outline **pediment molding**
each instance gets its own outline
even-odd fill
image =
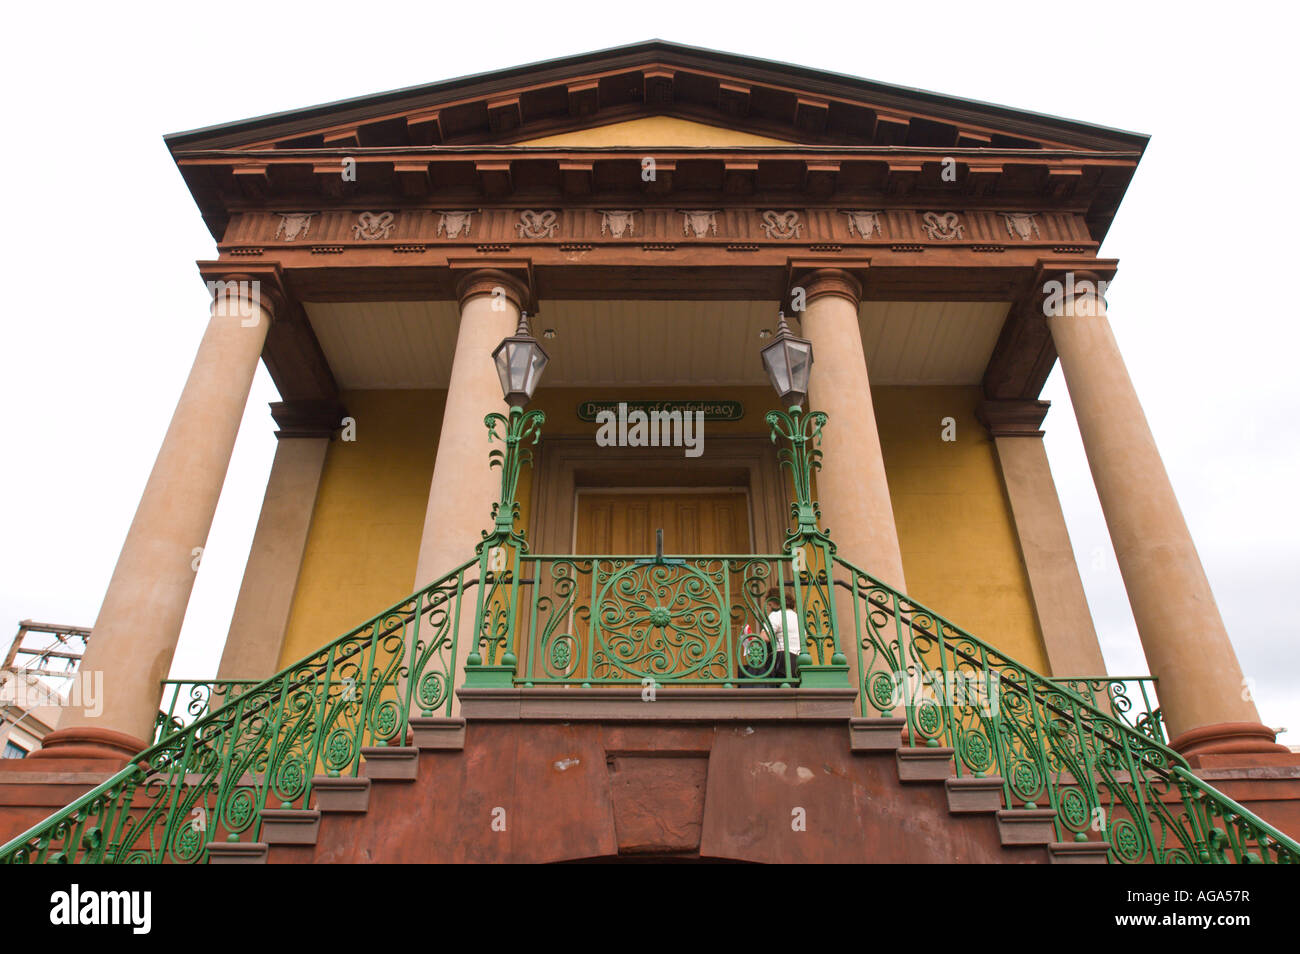
[[[570,129],[606,124],[639,115],[665,114],[793,141],[821,145],[1043,148],[1079,148],[1102,151],[1142,151],[1145,136],[938,94],[724,53],[653,41],[621,48],[381,94],[166,136],[170,149],[249,149],[302,147],[507,144]]]

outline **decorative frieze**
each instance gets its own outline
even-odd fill
[[[1035,218],[1035,213],[1001,213],[1006,223],[1008,234],[1027,242],[1032,237],[1041,237]]]
[[[519,221],[515,227],[519,237],[537,239],[554,237],[559,226],[559,218],[558,213],[552,210],[535,211],[529,210],[524,210],[519,213]]]
[[[963,238],[964,230],[957,213],[953,212],[938,213],[933,211],[924,213],[922,220],[925,231],[932,240],[948,242]]]
[[[847,217],[850,238],[855,235],[865,240],[869,239],[874,235],[881,235],[879,218],[880,211],[840,210]]]
[[[317,213],[309,212],[307,213],[279,213],[280,222],[275,233],[274,238],[292,242],[300,237],[304,238],[308,235],[312,219]]]
[[[447,210],[438,212],[439,220],[436,236],[446,236],[449,240],[454,240],[462,236],[469,238],[471,234],[472,224],[472,216],[481,210],[476,209],[472,210]]]
[[[720,210],[679,210],[684,217],[683,226],[683,234],[689,237],[693,232],[695,238],[704,238],[707,234],[718,235],[716,217]]]
[[[629,210],[601,210],[602,221],[601,226],[601,236],[608,234],[615,238],[622,238],[625,233],[630,236],[635,235],[635,216],[639,213]]]
[[[779,212],[772,210],[762,211],[761,219],[764,230],[768,239],[786,239],[797,238],[802,234],[803,226],[800,221],[798,212],[794,210]]]
[[[656,247],[682,242],[710,242],[734,252],[779,245],[800,246],[811,251],[829,252],[858,245],[875,245],[908,252],[938,245],[956,245],[988,252],[1004,246],[1033,245],[1076,253],[1095,248],[1081,215],[1076,213],[977,210],[871,209],[816,207],[793,209],[765,209],[752,206],[708,209],[666,208],[463,209],[333,210],[318,212],[242,212],[235,215],[223,241],[224,253],[251,255],[273,242],[280,247],[303,246],[319,253],[333,253],[353,245],[398,242],[407,250],[459,244],[495,251],[507,251],[514,241],[549,242],[574,248],[628,240]]]
[[[388,211],[377,213],[367,211],[358,214],[356,223],[353,227],[353,234],[356,239],[366,241],[374,241],[387,239],[393,230],[396,216],[394,212]]]

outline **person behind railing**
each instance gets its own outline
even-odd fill
[[[741,676],[752,679],[764,679],[780,681],[793,680],[798,676],[798,658],[800,651],[799,627],[793,594],[786,592],[783,598],[779,588],[771,587],[764,598],[769,614],[763,628],[769,636],[765,641],[763,635],[751,633],[748,626],[742,642],[741,665]],[[750,653],[753,640],[764,640],[767,644],[763,653]]]
[[[768,605],[771,609],[768,619],[773,635],[773,647],[776,657],[774,676],[792,681],[798,677],[798,659],[801,647],[800,642],[798,616],[795,610],[795,601],[793,593],[787,591],[782,599],[782,593],[774,586],[767,594]]]

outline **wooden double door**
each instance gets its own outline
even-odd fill
[[[655,553],[656,531],[662,528],[664,553],[669,555],[744,554],[753,552],[749,499],[746,491],[731,489],[690,489],[676,490],[655,488],[612,491],[580,491],[577,496],[574,549],[576,554],[611,555],[634,555]]]

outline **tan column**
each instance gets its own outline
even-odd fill
[[[1151,674],[1159,679],[1158,693],[1172,742],[1184,752],[1287,751],[1273,742],[1274,732],[1261,725],[1257,709],[1244,690],[1242,672],[1171,485],[1107,319],[1105,301],[1096,291],[1094,274],[1075,272],[1065,287],[1075,291],[1058,307],[1049,296],[1044,309],[1076,414],[1084,446]]]
[[[277,671],[305,549],[317,493],[330,440],[327,429],[323,436],[296,436],[282,427],[253,541],[218,672],[218,679],[265,679]]]
[[[989,401],[980,406],[979,415],[993,437],[1051,673],[1055,677],[1104,676],[1105,665],[1051,471],[1039,427],[1050,402],[1043,401]]]
[[[484,530],[490,528],[492,507],[500,492],[500,471],[489,468],[489,443],[484,418],[490,412],[508,414],[492,354],[501,340],[515,332],[528,290],[506,273],[483,269],[469,275],[459,283],[460,321],[442,426],[439,438],[417,565],[415,588],[422,588],[473,557]],[[475,595],[469,591],[462,614],[454,687],[463,685],[465,659],[474,649],[467,644],[472,635]],[[452,706],[459,711],[459,699]]]
[[[254,375],[272,317],[265,282],[252,297],[246,284],[240,301],[233,290],[215,300],[212,315],[123,546],[81,664],[82,673],[103,674],[102,708],[66,708],[57,731],[47,737],[44,751],[50,755],[110,754],[113,749],[138,752],[151,736],[161,696],[160,682],[168,675],[197,570],[201,548],[205,545]]]
[[[849,272],[826,268],[804,276],[798,284],[805,289],[807,306],[802,318],[802,333],[814,344],[808,407],[829,415],[822,442],[823,460],[816,481],[823,526],[828,529],[841,557],[896,589],[906,592],[902,561],[877,428],[858,319],[861,286]]]

